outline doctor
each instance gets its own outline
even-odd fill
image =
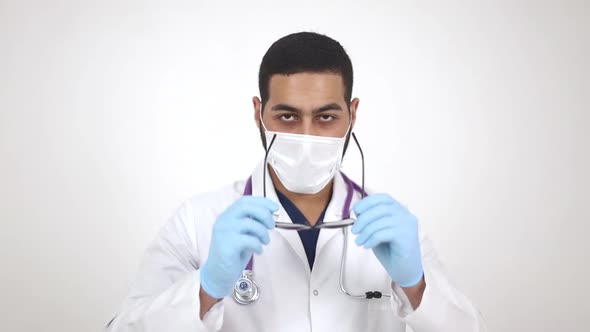
[[[108,326],[111,331],[173,331],[177,332],[214,331],[405,331],[407,325],[417,332],[464,331],[485,331],[479,311],[447,279],[431,243],[420,228],[416,217],[388,194],[364,192],[364,170],[361,184],[355,183],[339,171],[343,155],[352,141],[360,149],[353,131],[359,99],[352,99],[353,70],[349,57],[338,42],[324,35],[303,32],[285,36],[274,43],[263,57],[259,74],[260,99],[253,97],[254,118],[261,134],[265,157],[249,177],[216,191],[195,196],[183,204],[160,232],[145,254],[135,281],[119,313]]]

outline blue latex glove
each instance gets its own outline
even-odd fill
[[[263,245],[270,243],[268,231],[276,226],[271,212],[279,210],[279,205],[267,198],[252,196],[243,196],[223,212],[218,218],[214,224],[208,258],[202,268],[200,276],[201,286],[207,294],[214,298],[220,299],[230,294],[253,253],[262,254]]]
[[[371,248],[378,259],[387,271],[393,282],[402,287],[410,287],[419,283],[423,276],[423,271],[419,240],[417,219],[404,207],[387,194],[374,194],[366,197],[354,205],[353,209],[358,218],[351,228],[352,233],[357,235],[356,244],[367,248]]]

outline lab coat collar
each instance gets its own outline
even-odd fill
[[[324,218],[325,223],[342,220],[342,212],[345,202],[347,194],[347,186],[339,171],[337,172],[333,180],[334,182],[332,196],[325,213]],[[306,254],[300,238],[296,231],[280,229],[274,229],[284,238],[285,238],[295,252],[306,266],[310,269]],[[266,197],[278,203],[280,207],[278,214],[279,221],[292,223],[292,221],[277,197],[272,180],[268,171],[266,173]],[[252,173],[252,194],[255,196],[263,196],[263,173],[264,161],[261,161]],[[341,229],[322,229],[319,234],[316,250],[316,263],[323,247],[336,235],[341,233]]]

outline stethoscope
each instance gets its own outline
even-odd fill
[[[260,295],[259,285],[254,281],[253,264],[253,255],[246,266],[234,287],[233,295],[236,302],[243,305],[249,304],[257,300]],[[343,245],[339,275],[339,285],[342,292],[349,297],[360,299],[378,299],[384,297],[391,297],[391,295],[385,294],[379,291],[368,291],[363,294],[353,294],[346,289],[345,284],[345,272],[346,256],[348,244],[348,227],[342,227],[343,239]],[[350,209],[354,191],[360,193],[362,197],[368,196],[364,190],[364,157],[356,136],[352,133],[355,142],[360,151],[363,167],[363,185],[362,187],[350,180],[344,173],[340,173],[347,187],[347,193],[344,205],[343,204],[342,215],[343,219],[350,219]],[[246,183],[243,195],[252,195],[252,180],[250,176]],[[266,157],[264,164],[265,172],[263,178],[265,181],[266,175]],[[266,192],[266,184],[264,180],[263,187]],[[275,137],[274,137],[270,144],[271,146]]]

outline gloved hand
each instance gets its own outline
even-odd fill
[[[214,298],[220,299],[230,294],[235,284],[240,277],[243,270],[246,266],[253,253],[261,254],[263,247],[271,241],[267,231],[275,227],[275,222],[271,213],[279,209],[279,205],[267,198],[252,196],[243,196],[225,210],[218,218],[214,224],[208,258],[201,270],[201,286],[207,294]]]
[[[402,287],[410,287],[419,283],[423,276],[423,271],[420,248],[417,219],[405,208],[387,194],[377,194],[368,196],[356,203],[353,209],[358,218],[351,228],[352,233],[357,235],[356,244],[367,248],[371,248],[378,259],[387,271],[393,282]]]

